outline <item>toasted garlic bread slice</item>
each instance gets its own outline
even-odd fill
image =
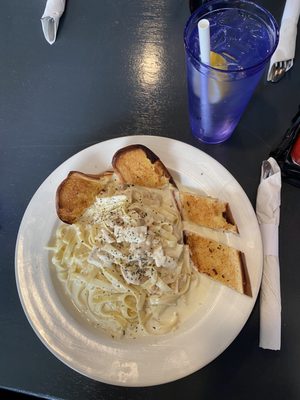
[[[218,230],[228,231],[237,233],[238,229],[235,223],[228,203],[219,200],[211,197],[197,195],[186,192],[180,192],[180,199],[183,220],[199,225]]]
[[[108,185],[112,182],[113,172],[108,171],[99,175],[91,175],[75,171],[71,171],[63,182],[59,186],[56,193],[56,208],[58,217],[64,222],[70,224],[74,223],[95,200],[95,198],[98,194],[107,189]]]
[[[242,294],[252,296],[251,288],[249,278],[243,253],[235,249],[222,244],[210,239],[205,238],[199,235],[185,231],[185,240],[189,247],[190,255],[192,262],[199,272],[204,273],[211,277],[213,279],[237,291]]]
[[[168,170],[160,160],[150,149],[143,145],[139,144],[135,144],[123,148],[116,152],[113,157],[112,164],[114,171],[123,183],[149,187],[150,188],[160,188],[170,184],[176,188],[176,185]]]

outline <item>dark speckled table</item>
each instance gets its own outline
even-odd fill
[[[210,146],[199,143],[191,135],[188,122],[184,53],[182,36],[185,22],[189,15],[188,0],[73,0],[68,2],[66,11],[61,21],[57,41],[53,46],[47,44],[42,34],[40,20],[45,2],[34,0],[2,0],[0,7],[0,77],[0,184],[0,236],[2,253],[0,268],[0,387],[47,398],[74,399],[181,399],[185,396],[191,399],[300,399],[299,345],[300,329],[299,309],[300,305],[299,284],[300,189],[283,183],[280,231],[280,253],[282,296],[282,348],[280,352],[264,351],[258,347],[259,311],[257,303],[244,328],[228,349],[206,367],[183,379],[163,385],[147,388],[130,388],[110,386],[81,376],[56,359],[37,338],[24,315],[17,293],[14,270],[14,252],[17,233],[25,208],[38,187],[51,172],[65,160],[79,151],[100,141],[126,135],[144,134],[171,137],[190,144],[206,152],[225,166],[240,183],[254,206],[262,161],[277,144],[287,128],[300,103],[300,40],[298,40],[297,57],[294,67],[279,84],[271,84],[262,79],[232,138],[223,144]],[[284,1],[264,0],[258,2],[267,7],[280,22]]]

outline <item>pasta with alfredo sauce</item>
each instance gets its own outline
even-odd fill
[[[93,205],[87,209],[77,222],[72,225],[63,224],[56,230],[55,243],[51,249],[54,253],[52,258],[58,277],[63,283],[68,294],[78,309],[84,313],[90,321],[96,324],[113,337],[145,335],[150,334],[163,334],[174,330],[181,321],[175,308],[178,302],[198,279],[198,273],[190,263],[188,250],[183,243],[181,219],[171,189],[151,189],[135,186],[127,186],[122,188],[117,188],[112,196],[107,197],[101,196],[97,197]]]

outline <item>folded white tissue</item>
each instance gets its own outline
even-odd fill
[[[48,0],[43,14],[41,20],[43,32],[46,39],[51,45],[55,42],[59,23],[60,18],[64,11],[65,7],[65,0]]]
[[[257,194],[256,208],[256,212],[262,236],[264,255],[264,262],[262,282],[260,296],[260,336],[259,345],[261,348],[273,350],[280,350],[281,344],[281,305],[280,282],[280,274],[278,252],[278,230],[280,214],[281,182],[281,172],[277,162],[272,157],[262,163],[261,179]]]

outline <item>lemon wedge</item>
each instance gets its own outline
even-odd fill
[[[210,62],[211,66],[212,66],[219,69],[226,70],[227,70],[228,66],[226,61],[224,57],[219,54],[212,51],[210,53]]]
[[[199,71],[192,67],[192,82],[194,94],[198,97],[204,96],[208,98],[210,104],[216,104],[220,102],[224,97],[228,91],[228,85],[230,83],[217,78],[222,78],[222,71],[219,77],[217,71],[211,73],[211,77],[208,79],[203,75]],[[223,56],[212,51],[210,53],[210,65],[216,69],[227,70],[228,66],[227,62]]]
[[[215,104],[221,101],[221,100],[224,96],[226,93],[226,83],[217,79],[210,78],[212,79],[209,79],[208,89],[209,99],[210,104]],[[210,63],[212,67],[223,70],[227,70],[228,66],[226,61],[224,57],[219,54],[212,51],[210,53]]]

